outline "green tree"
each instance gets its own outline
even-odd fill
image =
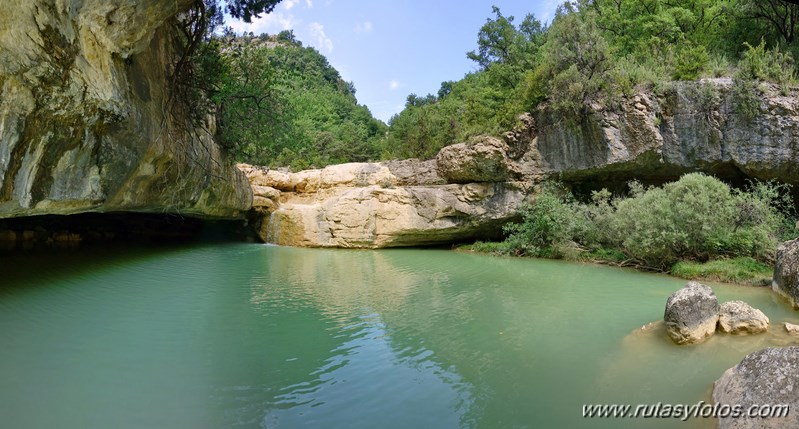
[[[547,40],[544,46],[540,69],[535,75],[536,81],[532,82],[528,92],[529,101],[534,104],[542,100],[533,97],[546,94],[553,107],[559,110],[577,113],[584,111],[589,102],[597,98],[602,91],[606,89],[609,81],[612,62],[609,46],[597,26],[594,13],[587,10],[582,13],[571,4],[567,3],[558,8],[556,16],[547,34]]]

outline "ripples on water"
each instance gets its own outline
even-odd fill
[[[765,290],[713,286],[722,300],[741,298],[762,309],[773,320],[773,333],[753,338],[717,337],[699,347],[675,347],[659,329],[634,333],[635,328],[661,317],[666,297],[684,283],[680,280],[608,268],[543,261],[496,258],[435,250],[335,251],[236,244],[155,249],[82,250],[74,253],[13,254],[3,259],[4,278],[0,284],[0,410],[4,427],[114,428],[283,428],[632,427],[712,427],[712,422],[582,420],[582,403],[693,403],[708,398],[710,384],[726,369],[754,349],[796,342],[779,331],[781,321],[797,319],[788,306]]]

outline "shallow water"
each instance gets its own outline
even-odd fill
[[[511,428],[515,427],[692,428],[714,427],[710,420],[583,419],[580,408],[587,403],[694,403],[708,399],[713,380],[752,350],[799,342],[782,333],[781,321],[799,321],[799,315],[768,290],[712,284],[720,300],[742,299],[765,312],[772,321],[772,332],[754,337],[715,336],[707,343],[689,348],[672,345],[660,328],[634,332],[644,324],[661,318],[667,296],[684,284],[683,280],[606,267],[540,260],[500,258],[438,250],[357,251],[300,249],[248,244],[219,244],[156,249],[109,249],[54,253],[2,255],[0,289],[0,421],[8,428],[298,428]]]

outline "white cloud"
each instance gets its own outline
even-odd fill
[[[292,14],[278,11],[274,11],[268,14],[263,14],[258,18],[253,18],[252,23],[246,23],[240,20],[230,20],[226,23],[232,27],[234,31],[238,33],[251,32],[255,34],[267,33],[272,34],[285,30],[296,28],[299,23]]]
[[[317,45],[320,50],[324,49],[328,51],[328,52],[332,52],[333,48],[333,43],[331,39],[327,37],[324,31],[324,26],[317,22],[312,22],[309,26],[310,35],[314,39]]]
[[[284,6],[286,10],[290,10],[296,4],[296,0],[286,0],[283,2],[283,6]]]
[[[394,90],[398,89],[400,85],[400,83],[396,80],[391,80],[389,83],[389,89]]]
[[[312,8],[313,6],[312,0],[306,0],[306,7],[308,8]]]
[[[371,32],[373,28],[373,24],[369,21],[365,21],[365,22],[357,24],[354,30],[357,33],[367,32]]]

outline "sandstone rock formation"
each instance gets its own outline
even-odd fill
[[[251,194],[245,177],[225,158],[208,133],[168,113],[173,83],[168,80],[176,57],[175,16],[187,8],[191,0],[5,0],[0,18],[0,218],[35,215],[117,211],[168,212],[211,217],[237,217],[250,208]],[[213,132],[212,119],[206,127]]]
[[[504,223],[514,218],[520,205],[530,193],[531,182],[444,183],[434,163],[412,160],[399,162],[377,163],[354,163],[331,166],[320,170],[310,170],[292,173],[240,164],[239,168],[247,174],[254,191],[254,225],[263,241],[284,245],[321,247],[372,248],[450,243],[477,237],[495,235]]]
[[[715,332],[717,323],[719,319],[719,306],[716,296],[710,287],[696,282],[689,282],[686,286],[673,293],[667,300],[664,317],[668,334],[671,339],[678,344],[693,344],[703,342]]]
[[[719,311],[718,330],[721,332],[733,334],[755,334],[767,331],[770,323],[768,317],[761,311],[752,307],[748,304],[742,301],[730,301],[721,304]]]
[[[794,308],[799,308],[799,239],[796,239],[782,243],[778,249],[775,267],[772,287],[778,293],[788,298]]]
[[[799,97],[781,95],[775,86],[761,85],[765,91],[757,113],[752,119],[739,112],[729,78],[707,79],[696,82],[676,82],[662,95],[643,93],[621,103],[620,109],[607,109],[593,105],[587,117],[569,118],[545,108],[534,112],[538,132],[535,146],[542,169],[557,174],[566,182],[599,181],[605,186],[613,182],[623,182],[633,178],[656,181],[673,180],[685,172],[702,171],[723,178],[738,179],[743,178],[774,179],[793,184],[799,183],[799,171],[796,167],[799,151],[796,139],[799,134]]]
[[[788,322],[784,322],[784,325],[785,329],[788,333],[796,335],[799,334],[799,325],[790,323]]]
[[[520,178],[519,171],[513,171],[513,165],[508,156],[509,147],[504,141],[487,136],[473,142],[456,144],[442,148],[437,155],[436,160],[439,173],[450,183],[495,182],[503,182]]]
[[[793,346],[784,348],[769,348],[749,354],[737,365],[729,369],[714,383],[713,400],[719,405],[739,406],[744,414],[753,406],[768,406],[769,410],[761,408],[761,412],[769,412],[774,406],[787,405],[790,407],[787,417],[773,417],[765,418],[748,416],[719,418],[718,427],[722,429],[747,429],[794,428],[799,427],[799,413],[795,412],[799,404],[799,347]]]

